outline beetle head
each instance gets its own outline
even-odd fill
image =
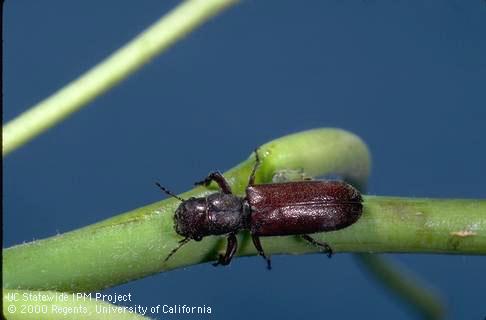
[[[208,206],[205,198],[191,198],[182,202],[177,209],[174,216],[174,224],[175,230],[179,235],[199,241],[205,236],[207,235],[208,222],[207,217]]]

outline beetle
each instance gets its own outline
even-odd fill
[[[237,241],[236,234],[242,230],[249,230],[254,245],[259,254],[267,261],[267,269],[271,269],[271,259],[264,253],[259,237],[298,235],[308,242],[321,248],[331,256],[333,251],[327,243],[315,240],[309,234],[343,229],[355,223],[360,217],[362,213],[362,198],[360,192],[352,186],[341,181],[306,180],[302,181],[254,185],[255,174],[260,162],[258,150],[255,150],[255,162],[249,180],[245,197],[238,197],[232,193],[230,185],[223,175],[217,171],[211,173],[203,180],[194,184],[207,186],[213,181],[217,183],[221,190],[206,197],[183,199],[172,193],[158,183],[155,184],[165,193],[182,201],[174,215],[174,227],[176,232],[183,237],[178,246],[171,251],[164,261],[166,261],[184,245],[191,240],[199,241],[210,235],[227,235],[227,243],[225,255],[219,255],[218,261],[213,265],[229,265],[237,249]]]

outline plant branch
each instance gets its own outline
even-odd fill
[[[235,4],[238,0],[188,0],[181,4],[131,41],[94,67],[51,96],[42,101],[3,126],[3,156],[18,148],[81,108],[111,88],[134,72],[206,21],[229,6]]]
[[[68,291],[89,291],[119,284],[151,274],[205,261],[214,260],[218,251],[223,245],[222,237],[208,237],[200,242],[190,242],[166,263],[162,261],[177,244],[181,237],[175,233],[173,226],[173,213],[180,202],[172,197],[165,200],[146,206],[81,229],[41,240],[15,246],[3,251],[4,274],[3,283],[5,288]],[[313,176],[334,173],[341,174],[350,180],[365,183],[369,170],[369,154],[365,144],[356,136],[340,129],[317,129],[287,136],[263,145],[259,150],[262,161],[256,176],[256,182],[269,182],[275,172],[284,169],[304,169],[306,173]],[[225,174],[236,193],[242,194],[247,184],[249,175],[254,163],[254,155]],[[290,237],[283,237],[273,240],[265,238],[264,243],[271,252],[286,252],[285,248],[289,243],[293,243],[292,250],[303,250],[308,252],[314,249]],[[213,192],[207,188],[197,187],[181,197],[203,196]],[[240,242],[240,254],[248,255],[255,252],[245,242]],[[42,272],[42,277],[37,276]]]
[[[98,290],[162,271],[215,260],[219,251],[223,249],[225,243],[221,237],[208,237],[200,242],[190,242],[167,262],[162,262],[181,238],[173,230],[173,212],[180,202],[171,198],[65,234],[17,246],[4,250],[4,288],[26,288],[39,290],[80,291]],[[339,231],[316,234],[316,238],[328,242],[336,252],[395,252],[486,254],[486,200],[448,200],[416,199],[364,196],[364,214],[356,224]],[[302,168],[310,175],[353,172],[351,180],[366,181],[369,161],[368,151],[360,139],[345,131],[334,129],[318,129],[287,136],[273,141],[261,147],[262,164],[257,174],[257,182],[269,182],[277,170]],[[316,248],[302,241],[297,237],[272,237],[261,239],[268,254],[300,254],[316,252]],[[253,156],[228,172],[226,176],[237,193],[243,193],[254,160]],[[246,232],[239,236],[240,245],[239,256],[256,255]],[[199,187],[182,195],[183,198],[206,195],[212,191]],[[41,270],[44,277],[37,276]]]

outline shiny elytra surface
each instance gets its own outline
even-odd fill
[[[362,212],[362,199],[360,193],[351,185],[338,181],[303,181],[297,182],[256,185],[247,187],[247,200],[251,208],[251,233],[260,236],[273,236],[307,234],[342,229],[352,224],[358,220]]]

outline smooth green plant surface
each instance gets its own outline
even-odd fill
[[[225,240],[220,237],[208,237],[200,242],[190,242],[167,262],[162,261],[182,238],[174,232],[173,213],[180,202],[172,197],[151,205],[146,206],[81,229],[46,239],[19,245],[4,250],[4,287],[43,290],[74,291],[96,290],[122,283],[154,273],[215,259],[217,252],[223,248]],[[356,136],[345,131],[337,129],[317,129],[296,134],[275,140],[261,147],[260,152],[262,163],[256,175],[257,182],[269,182],[275,172],[284,169],[304,169],[306,174],[314,176],[330,173],[337,173],[352,181],[366,181],[369,170],[369,154],[363,142]],[[292,237],[283,237],[275,239],[264,239],[263,243],[269,253],[302,253],[316,250],[312,247]],[[247,184],[249,174],[254,164],[254,155],[225,174],[236,193],[242,194]],[[239,255],[247,255],[256,253],[248,241],[247,235],[241,235]],[[202,196],[214,191],[202,187],[198,187],[181,195],[181,197]],[[340,244],[336,243],[336,251],[341,250]]]
[[[220,237],[208,237],[200,242],[191,241],[168,261],[162,261],[181,239],[173,230],[173,213],[179,204],[178,200],[170,198],[75,231],[45,239],[8,248],[4,252],[4,287],[43,290],[76,291],[98,290],[155,273],[194,264],[215,260],[219,251],[224,249],[225,241]],[[335,252],[400,252],[482,254],[486,253],[486,200],[439,200],[427,199],[365,196],[363,217],[352,226],[339,231],[316,234],[316,238],[330,243]],[[299,133],[275,140],[261,147],[262,164],[257,173],[257,182],[269,182],[274,173],[283,169],[304,169],[305,173],[312,176],[333,173],[340,174],[353,181],[365,181],[369,171],[369,154],[361,140],[353,134],[337,129],[319,129]],[[295,236],[263,238],[262,242],[267,254],[300,254],[319,251]],[[254,163],[254,155],[225,174],[236,193],[242,194],[247,182],[249,173]],[[241,233],[238,256],[256,254],[247,234]],[[184,198],[206,195],[214,191],[199,187],[180,195]]]
[[[142,33],[94,67],[54,94],[31,108],[3,126],[3,156],[18,148],[46,130],[58,123],[93,100],[98,96],[107,91],[144,65],[156,56],[167,49],[190,32],[215,15],[238,1],[236,0],[189,0],[183,2],[173,10],[159,20]]]
[[[182,248],[168,262],[163,260],[182,238],[174,232],[173,213],[180,202],[172,197],[159,202],[134,210],[77,230],[45,239],[8,248],[3,253],[3,287],[13,289],[49,290],[75,292],[99,290],[159,272],[214,260],[225,247],[225,239],[220,237],[206,237],[200,242],[192,241]],[[486,200],[450,200],[364,196],[364,212],[358,222],[342,230],[313,235],[319,240],[328,242],[336,252],[354,252],[371,253],[392,252],[486,254]],[[307,176],[319,176],[329,174],[337,174],[359,186],[364,186],[369,173],[370,159],[366,145],[355,135],[339,129],[315,129],[283,137],[261,146],[259,151],[262,161],[256,175],[257,183],[270,182],[276,173],[290,169],[302,169]],[[262,238],[262,243],[267,254],[303,254],[319,251],[296,236]],[[235,193],[243,194],[249,175],[255,161],[253,154],[247,160],[225,173]],[[256,255],[248,233],[242,232],[239,236],[238,256]],[[204,196],[214,191],[215,185],[208,188],[198,187],[179,196],[186,198],[193,196]],[[371,270],[380,271],[389,269],[385,261],[376,257],[374,266]],[[398,292],[405,295],[417,293],[418,289]],[[407,301],[415,301],[418,297],[411,297]],[[435,308],[436,302],[430,305]]]

